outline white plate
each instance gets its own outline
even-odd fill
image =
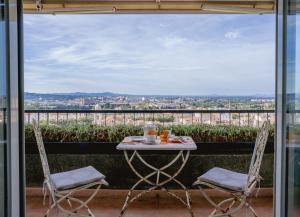
[[[140,142],[145,141],[145,138],[142,136],[131,136],[130,139],[135,142]]]

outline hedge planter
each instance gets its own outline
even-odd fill
[[[141,126],[125,125],[103,126],[88,124],[74,124],[51,125],[40,125],[42,132],[44,141],[49,142],[113,142],[118,143],[123,140],[123,137],[135,135],[143,135],[143,129]],[[257,134],[257,128],[245,126],[221,125],[214,125],[197,124],[193,125],[176,125],[168,127],[175,135],[182,136],[191,136],[196,143],[205,142],[217,143],[240,142],[254,142]],[[31,125],[25,125],[25,137],[26,143],[35,142],[34,132]],[[274,129],[271,129],[269,138],[269,142],[273,142],[274,138]],[[160,125],[159,130],[165,129],[166,128]]]
[[[124,158],[123,153],[115,149],[116,146],[124,137],[132,135],[143,135],[143,128],[140,126],[122,125],[110,126],[102,126],[80,123],[76,124],[51,125],[41,125],[41,128],[50,165],[51,172],[58,172],[81,167],[88,165],[92,165],[107,176],[107,180],[110,184],[110,188],[129,188],[136,180],[136,178],[128,166]],[[191,151],[191,156],[186,166],[179,177],[187,186],[191,187],[192,182],[201,174],[215,166],[221,167],[247,173],[257,133],[257,129],[252,127],[243,127],[227,125],[178,125],[169,127],[176,135],[191,136],[198,146],[198,151]],[[33,130],[31,125],[25,125],[25,132],[26,154],[26,173],[28,186],[41,186],[43,177],[41,166]],[[262,166],[261,175],[264,177],[263,186],[272,186],[273,171],[274,129],[272,129],[269,138]],[[171,156],[172,152],[163,155],[157,152],[147,153],[147,159],[160,163],[168,160]],[[162,125],[159,130],[165,129]]]

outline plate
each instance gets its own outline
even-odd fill
[[[169,140],[170,142],[175,143],[184,143],[185,141],[182,137],[176,136],[177,137],[169,138]]]
[[[145,138],[142,136],[134,136],[130,137],[131,141],[137,142],[141,142],[145,141]]]

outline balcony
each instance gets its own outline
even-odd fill
[[[242,172],[248,172],[256,134],[256,128],[266,120],[270,120],[274,124],[274,110],[269,110],[29,110],[25,111],[26,141],[27,206],[27,216],[40,216],[46,209],[42,204],[42,193],[41,189],[43,174],[32,130],[29,125],[33,118],[38,120],[43,131],[46,149],[50,166],[53,173],[91,165],[105,174],[110,185],[108,189],[102,190],[90,205],[96,216],[118,216],[126,195],[127,191],[135,182],[136,178],[125,161],[122,152],[116,150],[116,145],[126,136],[143,134],[142,126],[149,121],[155,122],[162,128],[171,128],[176,135],[189,135],[195,139],[198,150],[193,152],[185,167],[178,178],[191,189],[195,216],[207,216],[212,208],[191,185],[196,178],[214,166],[222,167]],[[164,192],[156,191],[138,200],[129,208],[127,216],[189,216],[188,212],[181,204],[170,198]],[[266,149],[261,170],[261,174],[264,179],[260,193],[258,198],[252,198],[251,200],[260,216],[272,216],[272,199],[274,148],[273,139],[274,131],[272,130]],[[144,156],[149,160],[155,162],[168,162],[172,153],[162,154],[158,152],[152,152]],[[208,192],[216,198],[221,198],[225,196],[214,191]],[[242,210],[237,216],[246,216],[246,210]],[[179,194],[183,194],[181,190],[176,190]],[[85,198],[85,191],[81,197]]]
[[[124,215],[128,217],[138,216],[149,217],[189,217],[188,211],[177,201],[160,192],[153,192],[155,193],[146,195],[134,203],[132,205]],[[90,203],[90,207],[93,211],[96,217],[108,217],[119,216],[121,207],[122,207],[127,191],[125,190],[102,190],[96,198]],[[251,201],[259,216],[268,217],[272,217],[273,207],[272,189],[260,189],[260,197],[251,199]],[[42,202],[41,189],[27,189],[27,216],[34,217],[40,217],[46,210],[47,204],[43,207]],[[195,217],[207,217],[213,208],[204,198],[202,198],[199,192],[192,191],[192,196],[193,204],[192,206]],[[234,216],[242,217],[251,216],[252,215],[244,209]],[[212,192],[217,199],[221,199],[222,195]],[[59,215],[54,211],[52,216],[59,217],[63,217],[63,215]]]

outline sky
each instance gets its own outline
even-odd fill
[[[275,15],[209,15],[199,14],[157,15],[133,14],[131,15],[24,15],[25,64],[25,91],[41,93],[94,92],[107,92],[134,94],[211,95],[252,95],[261,94],[274,95],[275,83]]]

